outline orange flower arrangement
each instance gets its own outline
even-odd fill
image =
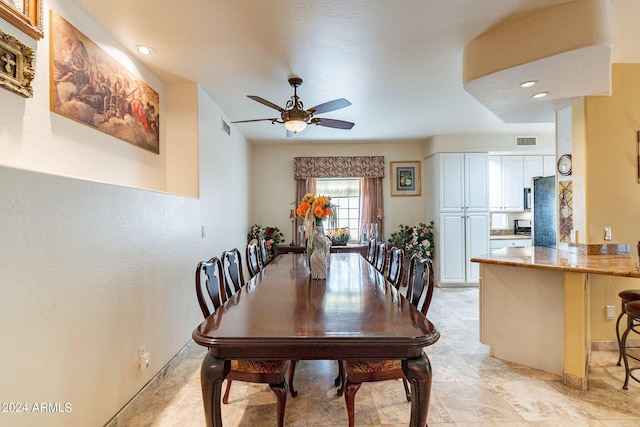
[[[330,198],[326,196],[315,196],[311,193],[306,193],[296,210],[297,215],[308,220],[313,220],[308,216],[313,215],[317,219],[321,219],[326,217],[332,215],[332,210],[330,206]]]

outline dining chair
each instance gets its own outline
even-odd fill
[[[276,396],[277,402],[277,421],[279,427],[283,427],[288,386],[285,377],[289,362],[285,360],[270,361],[254,360],[232,360],[230,369],[226,377],[227,385],[222,402],[227,405],[232,380],[256,383],[267,383]],[[220,309],[226,300],[226,287],[222,263],[219,258],[214,257],[206,261],[198,263],[196,271],[196,294],[202,312],[205,319]]]
[[[393,284],[396,289],[399,289],[404,275],[404,251],[402,248],[393,246],[389,250],[389,255],[388,257],[389,261],[387,271],[386,278],[389,282]]]
[[[378,242],[376,245],[376,250],[375,267],[380,273],[384,275],[387,262],[388,248],[386,242]]]
[[[368,244],[367,259],[370,264],[373,265],[375,264],[376,254],[376,240],[374,239],[368,239]]]
[[[261,239],[259,243],[260,255],[260,259],[263,269],[271,260],[269,257],[268,251],[266,245],[266,239]]]
[[[221,254],[223,270],[225,274],[225,280],[226,288],[225,292],[227,298],[235,294],[245,285],[242,262],[240,251],[236,248],[225,251]]]
[[[402,379],[407,401],[411,401],[411,396],[408,384],[402,368],[402,360],[387,360],[361,359],[343,361],[346,378],[344,390],[338,390],[339,396],[344,392],[350,427],[354,427],[354,417],[355,395],[363,382],[370,382],[397,379]],[[432,261],[414,256],[410,262],[408,281],[407,298],[422,314],[426,316],[432,297],[435,284]]]
[[[246,261],[249,274],[251,278],[260,272],[261,268],[259,257],[260,257],[258,243],[249,243],[246,247]]]

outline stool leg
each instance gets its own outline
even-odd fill
[[[622,388],[627,391],[628,385],[630,373],[629,366],[628,358],[626,352],[626,343],[628,335],[631,330],[630,326],[625,331],[622,337],[621,344],[621,349],[622,357],[624,362],[625,370],[625,379],[624,384]]]
[[[622,318],[625,314],[624,301],[622,304],[621,312],[617,319],[616,324],[616,334],[619,347],[619,358],[617,362],[617,366],[621,366],[621,362],[623,353],[623,348],[621,342],[621,338],[619,329],[619,325]]]

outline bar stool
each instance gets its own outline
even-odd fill
[[[623,347],[621,343],[621,339],[619,325],[622,318],[626,314],[626,304],[630,302],[640,300],[640,289],[635,290],[625,290],[620,292],[619,295],[621,299],[621,310],[620,314],[617,319],[616,324],[616,333],[617,339],[619,346],[619,358],[617,362],[617,366],[621,366],[621,362],[623,357]],[[633,318],[627,317],[627,329],[632,327]]]
[[[640,335],[640,329],[635,329],[640,327],[640,300],[632,301],[626,304],[625,309],[627,315],[629,319],[629,325],[622,336],[621,347],[621,353],[624,361],[625,371],[625,381],[622,388],[627,390],[628,388],[629,377],[633,378],[635,381],[640,382],[640,378],[638,378],[633,375],[633,371],[640,369],[640,366],[630,368],[629,366],[628,357],[640,362],[640,356],[634,356],[627,353],[627,348],[626,343],[628,334],[632,331]],[[630,347],[634,348],[638,349],[638,347]]]

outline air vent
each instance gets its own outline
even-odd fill
[[[222,129],[226,134],[230,136],[231,130],[229,125],[223,118],[222,121]]]
[[[537,144],[537,140],[535,136],[528,136],[526,137],[522,136],[518,136],[520,137],[516,137],[516,146],[536,146]]]

